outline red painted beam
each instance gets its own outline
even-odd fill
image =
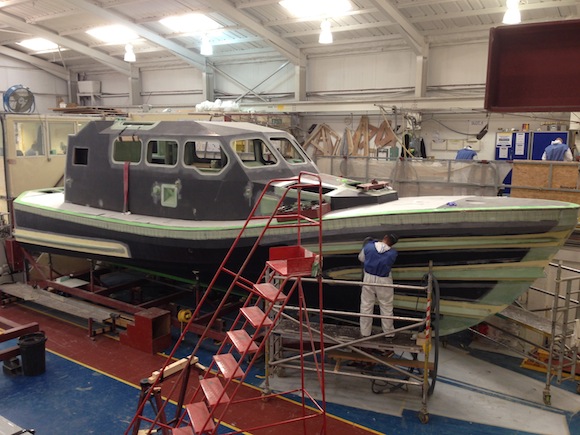
[[[21,354],[19,346],[12,346],[14,347],[7,348],[0,351],[0,361],[4,361],[9,360],[18,356]]]
[[[4,331],[0,336],[0,342],[4,342],[30,333],[39,331],[39,326],[37,322],[34,322],[15,327]]]

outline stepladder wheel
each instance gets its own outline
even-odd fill
[[[543,395],[543,401],[545,405],[551,405],[551,394],[547,392],[544,392]]]
[[[272,393],[272,391],[270,389],[266,388],[262,390],[262,402],[269,402],[270,398],[270,396]]]
[[[423,424],[427,424],[429,421],[429,413],[423,410],[418,413],[418,417],[421,423]]]

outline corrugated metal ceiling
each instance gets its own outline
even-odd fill
[[[134,44],[138,67],[189,64],[202,68],[207,61],[217,64],[237,59],[287,59],[296,64],[303,62],[307,56],[348,54],[354,52],[396,49],[409,47],[419,54],[427,47],[439,44],[487,40],[490,28],[500,25],[506,7],[505,0],[351,0],[353,7],[348,14],[338,17],[319,17],[315,19],[301,19],[290,16],[277,0],[124,0],[8,0],[0,2],[0,45],[4,54],[20,57],[24,54],[80,74],[110,70],[129,71],[123,65],[124,46],[120,45],[107,45],[100,43],[84,32],[92,27],[116,23],[129,24],[141,37]],[[225,27],[221,33],[210,35],[215,54],[207,58],[199,54],[200,38],[172,32],[158,22],[162,18],[189,12],[200,12],[208,15]],[[571,19],[580,17],[580,2],[576,0],[521,0],[521,7],[523,23]],[[49,39],[63,47],[60,52],[35,55],[15,43],[37,35]],[[321,18],[329,18],[335,43],[321,46],[318,42]]]

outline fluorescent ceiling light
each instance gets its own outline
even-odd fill
[[[159,22],[172,31],[176,33],[190,33],[188,34],[205,33],[208,31],[215,30],[222,28],[220,24],[205,15],[198,13],[185,14],[187,15],[173,16],[159,20]]]
[[[85,32],[97,39],[108,44],[126,44],[127,42],[135,40],[139,38],[139,35],[128,28],[124,26],[120,25],[109,25],[91,29]]]
[[[331,16],[338,16],[351,10],[352,6],[349,0],[283,0],[278,3],[288,10],[294,16],[303,18],[304,17]]]
[[[333,41],[333,36],[331,30],[331,25],[330,20],[327,19],[323,20],[320,27],[321,27],[321,32],[319,38],[319,43],[322,44],[331,44]]]
[[[507,0],[506,2],[507,8],[502,21],[503,24],[517,24],[521,23],[521,15],[519,7],[520,0]]]
[[[46,39],[42,38],[33,38],[17,42],[17,44],[35,52],[47,52],[56,51],[60,48],[58,45]]]

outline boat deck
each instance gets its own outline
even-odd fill
[[[328,373],[326,381],[327,389],[328,433],[333,435],[384,434],[422,434],[426,433],[465,434],[491,433],[580,434],[580,396],[565,385],[552,386],[552,406],[544,405],[542,399],[545,375],[521,369],[516,361],[507,356],[494,354],[492,362],[476,357],[466,348],[449,346],[441,349],[436,387],[428,402],[430,418],[426,426],[416,417],[421,405],[420,391],[416,387],[396,388],[390,393],[373,392],[370,380],[348,379]],[[165,360],[165,356],[147,354],[123,345],[118,341],[102,335],[92,339],[87,336],[87,329],[18,304],[9,304],[1,310],[2,317],[21,323],[38,322],[47,337],[46,372],[37,376],[0,374],[0,415],[20,428],[36,429],[38,433],[82,434],[87,433],[120,434],[125,431],[135,411],[139,394],[139,381],[161,366]],[[273,389],[287,389],[300,383],[300,378],[289,371],[282,377],[274,376],[270,381]],[[278,412],[291,413],[300,404],[286,399],[276,406]],[[259,402],[244,408],[245,413],[261,413],[267,404]],[[285,434],[284,427],[261,430],[255,434]],[[255,390],[262,380],[258,372],[250,384],[243,387]],[[307,374],[306,383],[317,381]],[[234,414],[230,423],[234,426],[236,418]],[[9,341],[1,346],[15,345]]]

